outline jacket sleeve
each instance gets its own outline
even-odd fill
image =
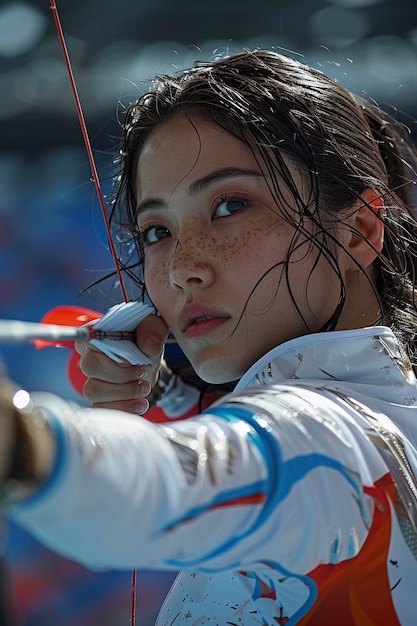
[[[144,419],[113,410],[77,408],[47,393],[34,398],[55,431],[58,453],[53,476],[33,498],[17,506],[9,513],[51,549],[93,568],[141,568],[197,570],[204,572],[248,568],[254,563],[273,560],[281,569],[303,574],[321,563],[335,563],[356,555],[367,536],[373,514],[373,500],[366,492],[388,469],[365,431],[354,408],[324,392],[282,384],[272,388],[254,388],[226,397],[198,417],[169,424],[153,424]]]

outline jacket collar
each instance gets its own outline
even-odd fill
[[[391,329],[381,326],[358,329],[312,334],[296,338],[274,348],[255,363],[240,380],[235,391],[254,385],[268,385],[281,383],[291,380],[325,381],[329,383],[341,382],[355,388],[360,393],[380,399],[405,405],[417,404],[417,382],[409,359]]]

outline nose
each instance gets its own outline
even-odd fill
[[[178,238],[171,258],[170,267],[170,281],[173,288],[180,291],[196,287],[203,288],[208,286],[213,283],[215,279],[214,258],[206,248],[202,239],[190,241],[182,243]]]

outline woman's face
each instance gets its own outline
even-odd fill
[[[175,336],[180,346],[201,378],[209,382],[218,383],[235,380],[266,351],[291,338],[318,330],[333,313],[340,295],[340,282],[324,257],[300,235],[287,264],[287,254],[296,229],[284,219],[255,158],[248,146],[219,128],[197,116],[180,115],[154,129],[145,143],[139,159],[137,174],[138,224],[145,242],[145,282],[149,296]]]

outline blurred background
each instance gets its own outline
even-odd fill
[[[125,106],[143,92],[156,72],[172,72],[217,55],[254,47],[282,49],[331,75],[353,91],[372,98],[402,119],[417,134],[417,3],[410,0],[117,0],[57,0],[90,137],[97,161],[104,196],[111,197],[112,160],[118,149],[120,118]],[[64,304],[85,306],[102,312],[123,298],[112,280],[90,287],[112,270],[112,262],[66,71],[48,0],[0,1],[0,318],[38,321],[50,308]],[[93,573],[47,552],[23,532],[9,524],[5,528],[6,561],[9,584],[6,594],[16,625],[27,626],[61,624],[128,626],[130,622],[130,572]],[[0,353],[11,377],[29,390],[42,389],[80,400],[69,384],[66,372],[68,353],[65,349],[36,350],[33,346],[0,347]],[[153,625],[159,605],[173,576],[138,572],[138,625]]]

